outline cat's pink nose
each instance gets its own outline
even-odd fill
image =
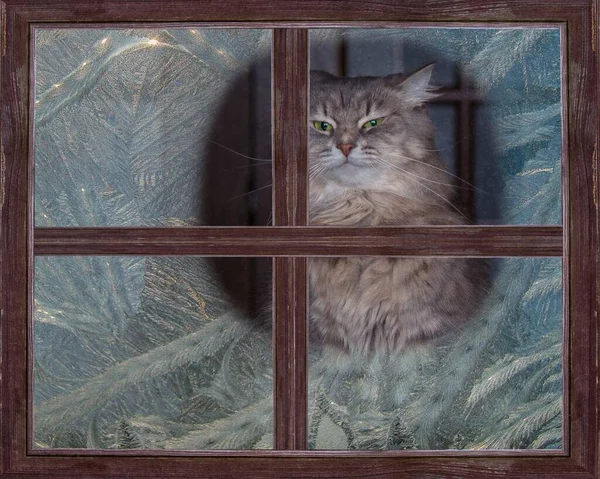
[[[356,145],[351,143],[344,143],[342,144],[338,144],[337,147],[338,148],[342,151],[345,156],[348,157],[352,149],[356,147]]]

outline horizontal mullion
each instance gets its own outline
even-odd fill
[[[563,256],[563,227],[557,226],[443,226],[356,228],[344,227],[288,227],[210,227],[188,228],[36,228],[34,234],[34,253],[38,255],[188,255],[211,256],[338,256],[395,255],[402,256],[462,256],[485,257],[514,256]]]

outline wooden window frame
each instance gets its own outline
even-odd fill
[[[4,0],[0,2],[1,38],[1,173],[2,289],[1,342],[2,351],[0,477],[194,477],[391,477],[420,477],[428,473],[440,477],[561,477],[596,478],[598,473],[598,349],[597,345],[598,223],[599,186],[597,149],[598,137],[598,13],[600,0],[437,0],[337,1],[259,0],[149,1]],[[563,140],[564,226],[496,226],[337,228],[307,226],[307,138],[308,64],[307,27],[386,26],[423,23],[449,25],[510,24],[515,21],[560,24],[565,35],[566,69],[563,73],[566,131]],[[564,451],[307,451],[307,334],[306,257],[313,255],[374,255],[563,256],[566,295],[566,385],[565,442]],[[31,31],[37,25],[112,26],[116,22],[134,27],[187,25],[273,28],[274,227],[120,228],[33,228],[33,168],[31,134]],[[263,451],[201,451],[183,454],[175,451],[32,451],[28,431],[30,376],[27,369],[32,357],[30,334],[33,254],[82,255],[166,255],[273,256],[275,284],[275,450]]]

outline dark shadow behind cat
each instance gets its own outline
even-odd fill
[[[256,62],[245,72],[236,76],[223,100],[213,121],[205,143],[201,181],[203,194],[200,216],[203,220],[202,224],[209,226],[264,226],[270,223],[272,207],[271,178],[271,69],[270,58],[263,58]],[[243,312],[242,316],[256,324],[258,315],[264,328],[271,328],[271,313],[263,311],[268,302],[271,279],[271,258],[211,257],[207,259],[217,280],[228,294],[233,306]]]
[[[432,65],[409,76],[343,78],[320,72],[312,72],[309,138],[310,154],[309,222],[314,225],[343,226],[462,225],[470,222],[455,204],[455,186],[435,146],[435,130],[424,105],[435,95],[430,85]],[[349,258],[309,258],[310,325],[311,345],[322,345],[327,349],[369,355],[376,353],[395,353],[413,345],[422,344],[462,327],[475,313],[485,294],[487,276],[483,261],[463,258],[349,257]],[[270,66],[265,62],[256,65],[249,77],[242,77],[232,88],[215,121],[206,152],[204,217],[209,225],[264,225],[270,220],[270,167],[263,160],[270,158],[270,113]],[[218,279],[231,296],[234,306],[243,310],[248,318],[260,316],[265,327],[271,328],[270,258],[211,258],[210,262]],[[247,111],[239,110],[242,104],[250,105]],[[240,188],[256,193],[239,193]]]

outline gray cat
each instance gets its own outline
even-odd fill
[[[377,226],[396,225],[459,225],[469,222],[452,202],[454,193],[451,177],[435,149],[433,125],[423,105],[435,95],[429,86],[433,65],[408,76],[342,78],[320,72],[311,73],[309,218],[312,225]],[[438,336],[465,323],[473,314],[481,298],[484,280],[477,261],[457,258],[426,258],[349,257],[345,258],[314,258],[309,260],[309,278],[311,334],[326,345],[363,354],[395,352]]]

